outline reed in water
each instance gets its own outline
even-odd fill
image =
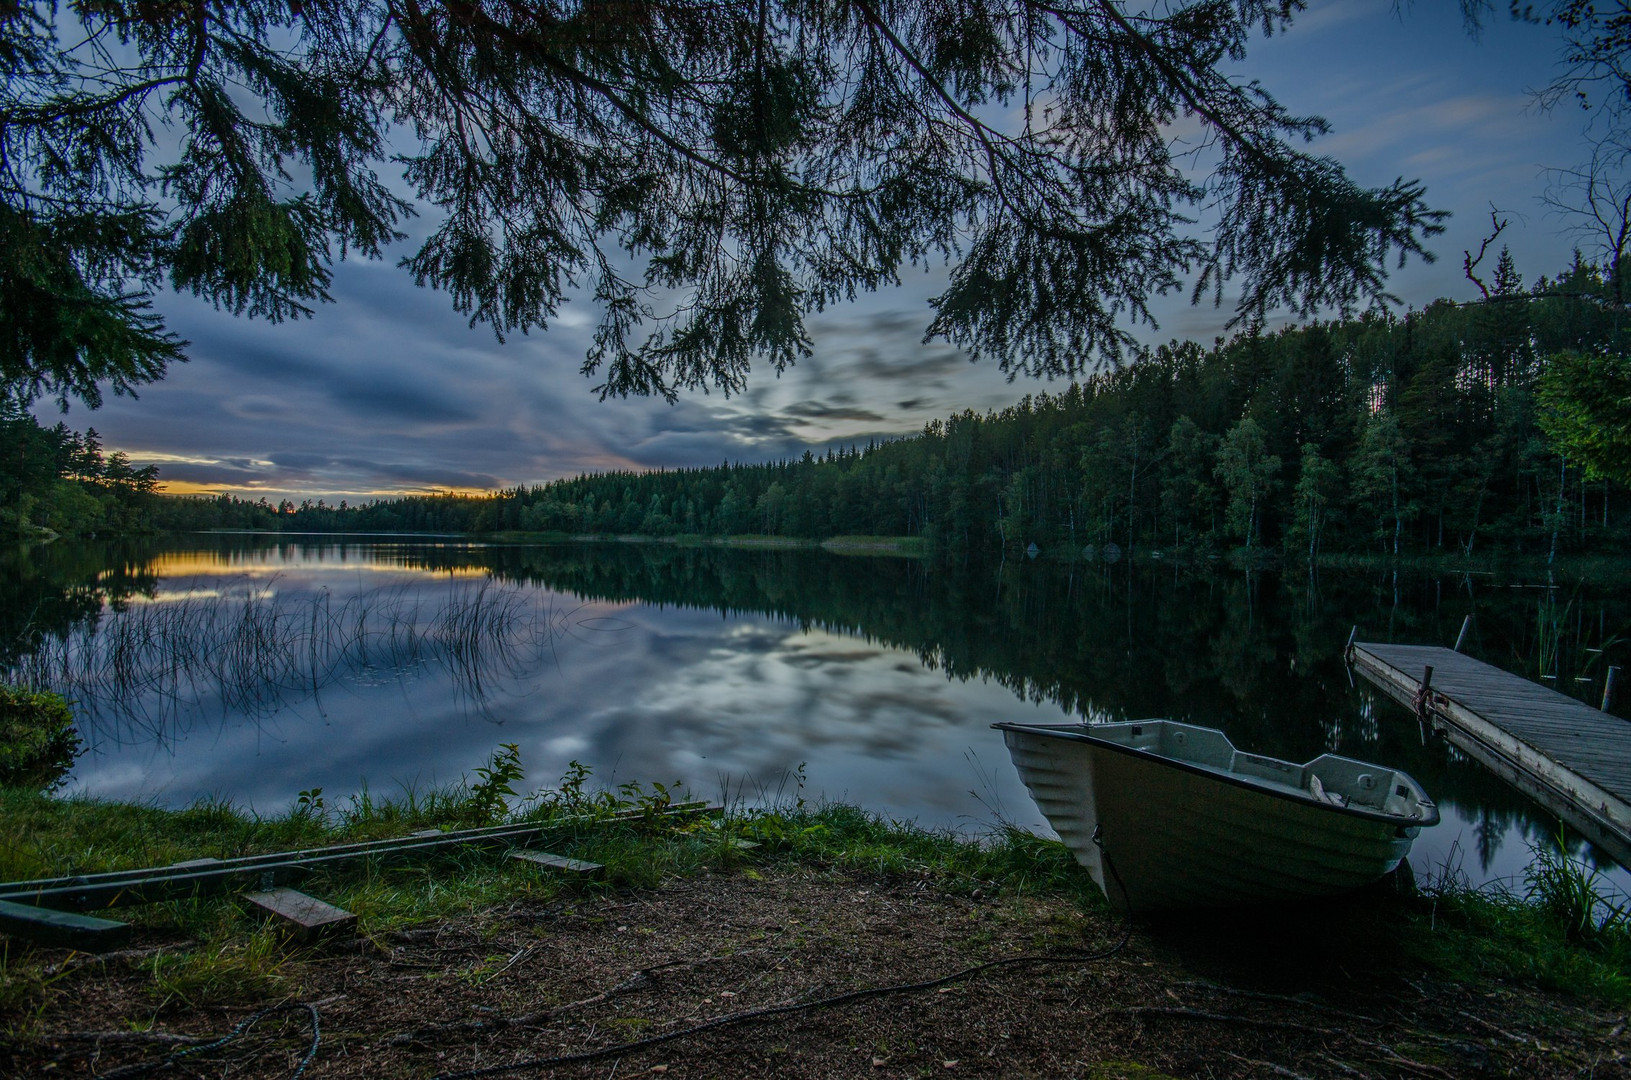
[[[265,718],[288,706],[315,699],[339,683],[413,678],[428,667],[446,672],[458,693],[480,706],[496,681],[515,677],[553,656],[560,637],[573,629],[577,608],[562,609],[536,589],[491,581],[454,581],[439,598],[420,590],[382,588],[335,599],[326,588],[306,595],[282,593],[273,578],[112,607],[39,645],[0,674],[0,681],[55,690],[75,703],[81,722],[111,717],[162,733],[183,719],[212,711]]]

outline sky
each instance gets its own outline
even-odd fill
[[[741,395],[690,393],[671,406],[659,399],[601,400],[579,371],[597,315],[586,302],[569,303],[547,330],[500,341],[453,311],[448,296],[417,287],[395,264],[416,242],[411,237],[378,262],[349,260],[335,266],[333,299],[311,319],[279,324],[233,317],[189,296],[165,295],[157,303],[173,331],[190,341],[189,360],[133,398],[111,398],[96,412],[76,404],[65,419],[73,428],[96,427],[108,449],[123,449],[137,465],[156,464],[168,492],[355,502],[413,492],[492,489],[611,469],[644,470],[772,460],[919,431],[927,421],[966,409],[1002,408],[1028,393],[1061,390],[1065,384],[1008,378],[991,361],[974,364],[949,344],[922,341],[945,270],[904,270],[902,284],[811,317],[812,355],[781,376],[758,369]],[[1315,0],[1285,35],[1256,42],[1234,74],[1259,80],[1294,112],[1323,115],[1334,129],[1311,149],[1340,161],[1359,184],[1382,187],[1400,176],[1425,182],[1429,204],[1454,215],[1431,245],[1439,260],[1394,270],[1389,288],[1408,305],[1477,295],[1462,274],[1462,252],[1488,235],[1492,206],[1511,222],[1503,237],[1526,280],[1563,269],[1580,241],[1541,202],[1551,168],[1576,166],[1588,157],[1578,110],[1541,111],[1529,93],[1548,82],[1560,47],[1554,31],[1495,18],[1476,41],[1465,32],[1455,3],[1390,4],[1387,0]],[[1153,302],[1159,328],[1131,328],[1147,345],[1188,337],[1208,344],[1224,331],[1231,304],[1190,306],[1185,293]],[[40,419],[55,423],[55,405],[41,405]]]

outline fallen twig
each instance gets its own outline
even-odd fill
[[[1359,1077],[1369,1078],[1370,1074],[1354,1067],[1328,1054],[1321,1053],[1319,1057],[1347,1075]]]
[[[399,1046],[438,1036],[485,1033],[513,1027],[534,1025],[563,1014],[600,1004],[616,996],[651,984],[655,973],[672,970],[692,968],[715,962],[740,958],[753,950],[746,950],[727,956],[712,956],[690,961],[672,961],[642,968],[608,990],[568,1003],[514,1016],[496,1014],[485,1019],[429,1025],[393,1035],[383,1045]]]
[[[1286,1077],[1290,1080],[1309,1080],[1309,1078],[1288,1068],[1267,1061],[1251,1058],[1225,1051],[1225,1056],[1249,1065],[1268,1069],[1277,1075]]]
[[[1311,1008],[1336,1016],[1378,1026],[1386,1025],[1386,1021],[1373,1017],[1337,1008],[1326,1004],[1307,996],[1284,995],[1238,988],[1203,980],[1192,980],[1176,984],[1179,988],[1192,987],[1249,999],[1284,1003],[1304,1008]]]
[[[1182,1006],[1132,1006],[1101,1011],[1090,1018],[1096,1020],[1107,1016],[1118,1015],[1144,1016],[1150,1015],[1209,1020],[1216,1022],[1280,1030],[1291,1030],[1324,1037],[1354,1038],[1350,1033],[1338,1029],[1322,1028],[1290,1021],[1266,1020],[1233,1014],[1216,1013]]]
[[[99,1044],[128,1045],[155,1045],[184,1046],[212,1042],[217,1036],[194,1036],[148,1031],[92,1031],[55,1033],[42,1038],[49,1041],[88,1042]]]
[[[60,963],[45,965],[42,969],[43,974],[50,976],[68,973],[84,967],[102,965],[146,958],[166,951],[185,949],[195,945],[195,941],[185,940],[147,947],[119,950],[103,953],[75,953]]]
[[[1434,1066],[1419,1062],[1400,1054],[1391,1047],[1338,1028],[1323,1028],[1289,1021],[1267,1020],[1233,1014],[1216,1013],[1185,1007],[1151,1006],[1134,1006],[1103,1011],[1094,1015],[1094,1019],[1111,1015],[1149,1015],[1196,1019],[1275,1030],[1295,1031],[1327,1038],[1340,1038],[1382,1053],[1389,1064],[1425,1074],[1454,1080],[1453,1074]]]

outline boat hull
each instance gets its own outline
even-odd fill
[[[1160,758],[1128,752],[1088,740],[1068,740],[1022,730],[1005,729],[1005,739],[1018,772],[1042,813],[1117,909],[1136,912],[1279,902],[1337,894],[1371,883],[1392,871],[1408,852],[1417,829],[1404,822],[1354,813],[1186,769]]]

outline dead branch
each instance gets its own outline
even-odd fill
[[[1204,980],[1190,980],[1175,985],[1180,988],[1194,988],[1254,1000],[1284,1003],[1300,1008],[1311,1008],[1336,1016],[1377,1026],[1386,1025],[1386,1021],[1373,1017],[1340,1009],[1305,996],[1294,996],[1242,989]]]
[[[1328,1038],[1344,1039],[1383,1055],[1387,1064],[1423,1074],[1453,1080],[1453,1074],[1435,1066],[1416,1061],[1399,1053],[1391,1047],[1377,1041],[1361,1037],[1340,1028],[1323,1028],[1289,1021],[1267,1020],[1233,1014],[1217,1013],[1185,1007],[1149,1006],[1136,1006],[1101,1011],[1090,1019],[1098,1019],[1109,1015],[1161,1016],[1207,1020],[1231,1025],[1254,1027],[1271,1030],[1293,1031]]]
[[[1269,1070],[1276,1075],[1286,1077],[1290,1080],[1310,1080],[1306,1076],[1272,1062],[1251,1058],[1225,1051],[1225,1056],[1249,1065]]]
[[[1489,1031],[1501,1037],[1520,1045],[1526,1045],[1531,1041],[1527,1038],[1518,1035],[1499,1027],[1480,1017],[1464,1010],[1457,1010],[1458,1015],[1475,1023]]]
[[[575,1001],[514,1016],[498,1014],[478,1020],[434,1024],[395,1034],[383,1043],[387,1046],[400,1046],[440,1036],[488,1033],[510,1028],[536,1025],[567,1013],[598,1005],[616,996],[653,985],[656,973],[690,969],[721,961],[738,959],[756,950],[746,950],[726,956],[712,956],[690,961],[673,961],[642,968],[609,989]]]
[[[103,953],[76,953],[59,963],[45,965],[41,970],[45,976],[54,976],[74,971],[84,967],[119,963],[146,958],[172,950],[186,949],[196,944],[191,939],[154,946],[119,950]]]
[[[1319,1058],[1328,1063],[1346,1075],[1365,1078],[1369,1078],[1371,1074],[1358,1069],[1328,1054],[1318,1054]]]
[[[192,1036],[150,1031],[112,1031],[71,1032],[55,1033],[42,1037],[50,1041],[77,1042],[88,1042],[100,1045],[142,1045],[187,1046],[215,1041],[218,1036]]]
[[[1351,1034],[1340,1029],[1319,1027],[1290,1021],[1267,1020],[1233,1014],[1218,1013],[1186,1007],[1160,1006],[1132,1006],[1105,1010],[1093,1015],[1090,1019],[1095,1020],[1114,1015],[1145,1016],[1163,1016],[1206,1020],[1228,1024],[1249,1026],[1275,1030],[1289,1030],[1323,1037],[1354,1038]],[[1363,1043],[1367,1040],[1354,1040]]]
[[[1468,250],[1464,250],[1464,273],[1468,280],[1477,286],[1483,298],[1489,300],[1490,294],[1485,282],[1473,273],[1487,253],[1489,247],[1508,225],[1510,220],[1498,218],[1498,211],[1492,206],[1491,211],[1491,221],[1493,228],[1491,234],[1483,239],[1476,257]]]

